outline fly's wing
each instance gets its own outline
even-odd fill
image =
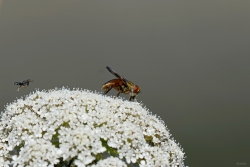
[[[107,66],[106,68],[110,71],[108,72],[110,72],[115,76],[118,78],[123,79],[123,77],[122,77],[111,69],[111,68]]]
[[[110,67],[107,66],[106,68],[107,68],[109,72],[110,72],[115,76],[120,79],[124,82],[124,84],[128,85],[128,81],[117,73],[113,71]]]
[[[26,79],[28,80],[24,80],[23,83],[25,85],[29,85],[29,82],[34,82],[30,79]]]

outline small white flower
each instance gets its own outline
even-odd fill
[[[96,165],[92,165],[92,167],[127,167],[126,163],[125,163],[119,159],[114,157],[110,157],[104,160],[100,160]]]

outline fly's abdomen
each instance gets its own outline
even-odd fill
[[[116,90],[122,93],[128,94],[127,93],[128,91],[126,90],[130,89],[125,85],[124,86],[124,82],[122,80],[118,79],[113,79],[115,80],[111,80],[106,83],[102,86],[102,90],[104,91],[104,95],[105,94],[110,91],[110,89],[114,88]]]

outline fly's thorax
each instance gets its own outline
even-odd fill
[[[136,86],[130,81],[127,81],[127,84],[130,89],[132,89]]]

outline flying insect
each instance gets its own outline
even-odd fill
[[[19,91],[21,87],[22,88],[26,88],[24,87],[29,86],[29,83],[34,81],[30,80],[32,79],[29,79],[25,80],[21,82],[14,82],[14,85],[18,85],[19,86],[17,91]]]
[[[121,94],[119,93],[130,94],[130,98],[129,99],[130,101],[134,100],[137,95],[141,92],[141,90],[139,86],[134,84],[130,81],[127,80],[121,76],[117,73],[113,71],[110,67],[107,66],[108,71],[118,78],[119,79],[113,79],[109,81],[102,85],[103,94],[107,94],[112,88],[118,91],[117,97]]]

